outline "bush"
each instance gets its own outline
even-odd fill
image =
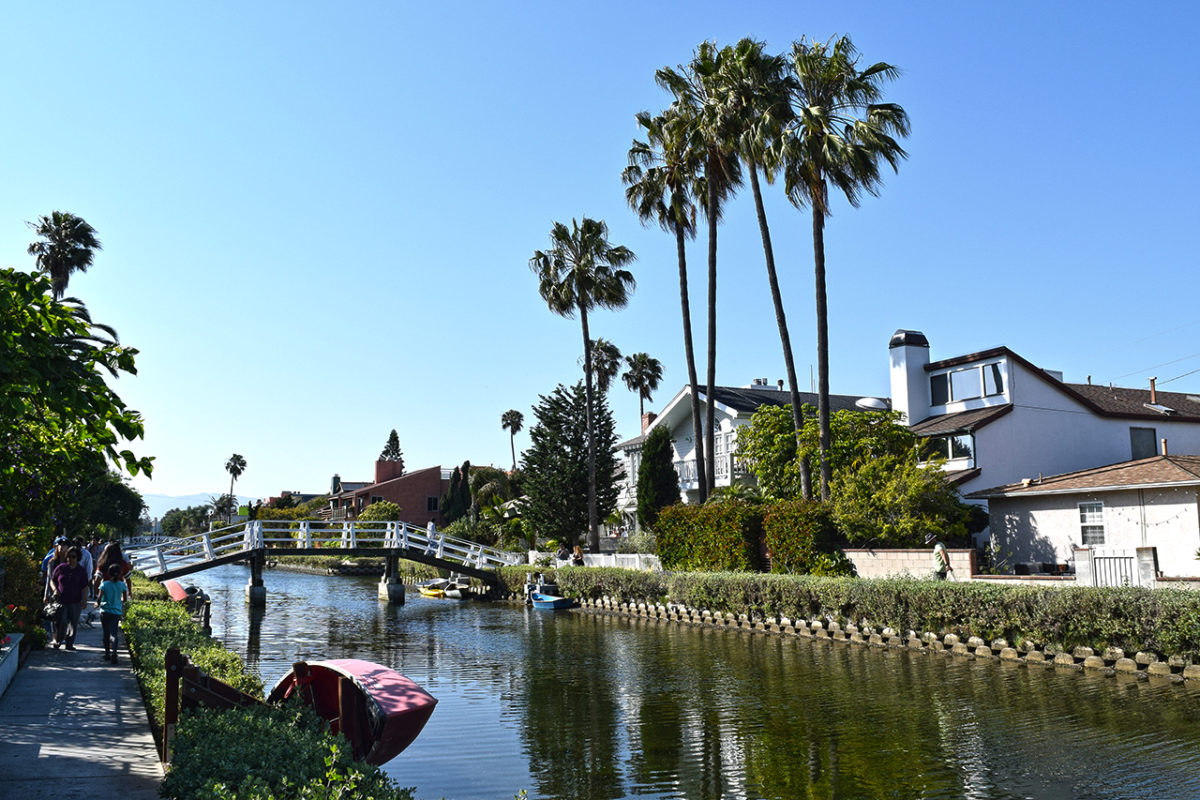
[[[0,565],[4,570],[3,594],[2,601],[3,615],[0,619],[0,638],[9,633],[20,633],[32,636],[29,644],[36,646],[44,644],[44,628],[37,624],[37,615],[42,606],[42,587],[40,577],[40,564],[20,548],[12,546],[0,546]]]
[[[377,501],[367,506],[357,518],[360,521],[399,521],[401,518],[402,510],[400,506],[389,501]]]
[[[832,550],[831,544],[834,532],[832,521],[826,504],[813,500],[798,499],[777,502],[767,506],[763,522],[764,543],[771,558],[771,571],[778,573],[812,573],[818,566],[818,557]],[[824,561],[819,564],[824,569],[828,568]]]
[[[658,552],[663,568],[669,570],[716,571],[750,571],[759,568],[759,545],[762,527],[761,509],[743,501],[733,500],[703,506],[687,505],[670,506],[662,510],[655,529]]]

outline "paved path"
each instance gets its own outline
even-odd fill
[[[0,795],[18,800],[64,800],[115,797],[121,800],[158,800],[157,790],[163,775],[143,702],[121,634],[122,648],[117,666],[104,661],[99,619],[91,629],[81,624],[74,651],[56,650],[33,651],[0,700]]]

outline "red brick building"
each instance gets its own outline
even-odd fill
[[[401,507],[401,519],[413,525],[425,526],[431,521],[440,528],[444,523],[439,509],[440,499],[449,484],[449,476],[439,466],[403,473],[400,462],[377,461],[375,465],[375,481],[371,483],[343,483],[338,476],[334,475],[330,505],[332,519],[353,519],[372,503],[385,500]]]

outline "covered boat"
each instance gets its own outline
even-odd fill
[[[269,695],[268,702],[276,703],[298,695],[301,701],[313,707],[335,733],[340,732],[351,743],[355,757],[375,765],[386,763],[410,745],[426,724],[438,701],[410,679],[382,665],[355,659],[337,659],[325,661],[295,662],[292,670],[278,682]]]
[[[530,596],[534,609],[547,610],[552,610],[572,608],[576,605],[575,601],[569,598],[545,594],[538,592],[532,592]]]

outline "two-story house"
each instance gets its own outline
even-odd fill
[[[353,519],[373,502],[387,501],[400,505],[403,520],[413,525],[424,526],[431,522],[438,526],[443,524],[439,503],[441,496],[449,485],[450,471],[437,466],[405,473],[400,462],[379,460],[375,465],[375,480],[371,482],[343,482],[338,475],[333,476],[328,517],[334,520]]]

